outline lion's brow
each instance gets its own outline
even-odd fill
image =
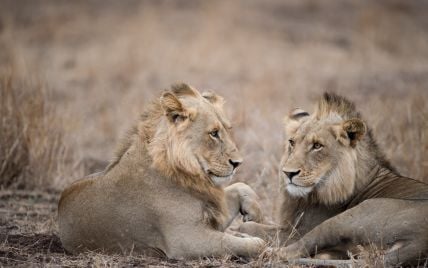
[[[216,115],[218,119],[224,128],[230,130],[232,127],[230,122],[221,114],[216,111]]]
[[[232,125],[231,124],[227,122],[223,122],[223,127],[224,125],[225,129],[229,129],[228,130],[232,129]]]
[[[229,130],[233,128],[232,127],[230,123],[230,122],[227,121],[221,118],[219,118],[221,123],[225,129]]]

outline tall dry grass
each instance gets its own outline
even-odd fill
[[[42,83],[22,80],[15,78],[11,75],[0,75],[0,188],[10,187],[22,189],[47,188],[52,187],[58,177],[63,174],[64,161],[66,160],[66,149],[63,143],[63,128],[53,105],[49,104],[47,91]]]

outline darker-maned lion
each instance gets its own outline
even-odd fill
[[[98,250],[109,253],[161,254],[171,258],[194,258],[206,256],[218,256],[229,254],[243,256],[257,256],[264,247],[264,240],[254,237],[238,237],[224,232],[236,215],[242,213],[245,219],[261,221],[261,212],[256,195],[250,187],[242,183],[237,183],[223,189],[220,184],[231,179],[242,159],[230,135],[230,124],[222,110],[222,98],[212,93],[201,94],[196,90],[185,84],[180,84],[167,91],[147,108],[136,126],[125,139],[117,154],[116,159],[102,172],[88,177],[73,184],[64,191],[59,202],[59,232],[62,243],[67,250],[73,253],[89,250]]]
[[[364,246],[373,245],[384,253],[386,265],[393,265],[426,258],[428,251],[428,185],[417,180],[401,176],[386,160],[366,125],[352,103],[338,95],[326,93],[318,103],[315,113],[312,116],[300,109],[294,109],[286,119],[285,126],[286,143],[280,167],[280,185],[282,189],[280,208],[280,221],[279,226],[264,225],[250,222],[244,223],[239,230],[252,235],[268,239],[278,235],[283,246],[279,252],[280,257],[287,259],[318,255],[317,257],[340,258],[346,257],[348,251],[355,254]]]

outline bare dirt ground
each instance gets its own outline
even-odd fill
[[[57,236],[56,205],[61,190],[78,177],[103,168],[104,163],[112,157],[118,139],[132,124],[147,103],[175,81],[184,81],[201,89],[213,89],[227,99],[226,109],[233,121],[236,141],[246,158],[234,181],[246,181],[258,192],[268,218],[273,220],[278,186],[276,174],[282,147],[282,118],[291,108],[301,107],[310,111],[314,100],[325,90],[338,92],[355,101],[393,165],[404,175],[428,181],[428,15],[428,1],[371,1],[367,0],[323,1],[308,0],[176,1],[29,1],[0,0],[0,75],[12,73],[18,79],[41,84],[47,91],[46,99],[57,120],[53,120],[62,134],[60,154],[56,154],[58,161],[53,172],[45,173],[40,168],[26,175],[19,187],[0,187],[0,266],[40,266],[48,264],[70,266],[224,266],[261,265],[259,261],[249,263],[238,259],[207,259],[191,262],[169,261],[133,256],[110,256],[94,253],[72,256],[65,253]],[[41,146],[50,147],[52,139],[41,140]],[[38,159],[37,150],[32,157]]]

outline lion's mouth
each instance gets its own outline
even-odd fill
[[[209,176],[209,177],[215,185],[221,185],[231,180],[232,179],[235,172],[233,172],[227,175],[223,176],[217,174],[209,170],[207,172]]]
[[[305,188],[313,187],[310,185],[309,186],[301,185],[297,184],[293,182],[292,182],[288,184],[296,187]]]
[[[235,173],[236,169],[231,172],[230,174],[226,175],[219,175],[212,171],[208,168],[206,162],[201,159],[197,159],[202,169],[209,178],[215,185],[220,186],[231,180],[233,176]]]
[[[234,174],[234,172],[229,173],[231,174],[225,175],[219,175],[209,170],[207,171],[209,172],[207,172],[210,177],[226,178],[232,177]]]
[[[313,189],[313,187],[309,186],[300,186],[293,183],[289,183],[286,187],[287,190],[292,196],[303,197],[307,196]]]
[[[284,180],[286,185],[291,185],[297,187],[304,188],[308,188],[313,187],[315,183],[308,183],[307,182],[310,180],[306,179],[299,178],[299,181],[295,179],[292,181],[286,177]],[[305,181],[306,183],[302,183],[300,182],[304,182]]]

